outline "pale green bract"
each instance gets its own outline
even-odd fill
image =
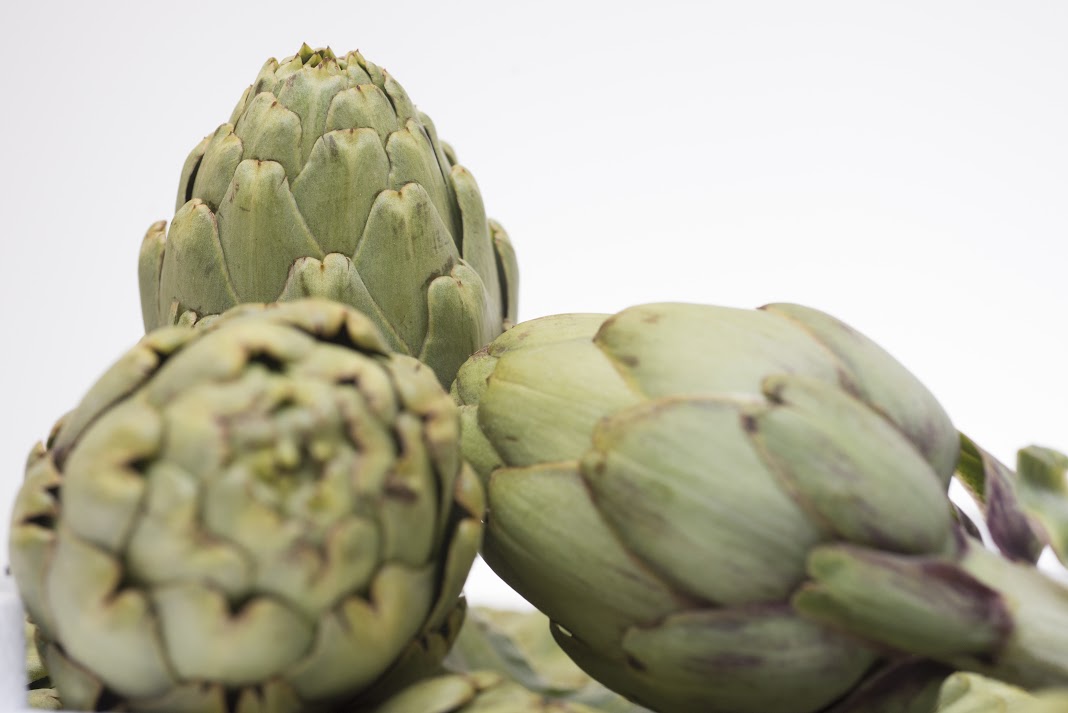
[[[468,674],[483,671],[494,671],[527,690],[559,703],[583,704],[601,713],[651,713],[646,709],[632,703],[601,685],[578,667],[557,644],[551,633],[548,619],[539,611],[513,611],[475,607],[468,610],[463,626],[443,664],[452,672]]]
[[[369,713],[604,713],[599,710],[579,703],[547,698],[493,671],[477,671],[472,673],[446,674],[421,681],[400,692]]]
[[[1034,703],[1035,698],[1026,691],[970,673],[955,673],[946,680],[941,689],[935,713],[1007,713],[1018,712],[1024,707]]]
[[[601,686],[571,661],[552,638],[546,617],[538,611],[503,611],[476,607],[468,610],[463,626],[443,664],[448,673],[418,681],[398,692],[370,713],[651,713]]]
[[[354,51],[339,59],[329,49],[313,50],[305,45],[298,54],[280,61],[269,60],[238,103],[230,119],[193,149],[182,171],[175,214],[168,232],[163,221],[151,226],[141,246],[139,276],[145,330],[221,312],[237,304],[322,297],[350,304],[369,316],[381,330],[391,350],[416,357],[430,365],[447,388],[459,364],[515,321],[519,283],[515,255],[504,229],[487,219],[476,181],[438,137],[429,117],[416,109],[400,85],[389,74]]]
[[[1068,691],[1046,691],[1036,696],[1014,687],[970,673],[955,673],[946,680],[941,689],[935,713],[1065,713],[1068,709]]]
[[[460,592],[480,542],[484,501],[478,479],[460,457],[458,411],[429,368],[411,357],[392,354],[369,319],[346,306],[320,299],[275,305],[243,305],[193,329],[178,326],[152,331],[108,370],[28,461],[26,480],[16,499],[10,543],[11,567],[25,607],[45,639],[44,662],[65,707],[73,709],[222,713],[292,713],[367,697],[377,699],[438,665],[459,628],[465,606]]]
[[[1029,567],[1004,561],[960,533],[946,490],[958,457],[959,436],[941,406],[913,375],[873,342],[829,315],[797,305],[778,304],[750,310],[683,304],[634,306],[615,315],[557,315],[519,324],[472,357],[459,372],[452,392],[462,406],[464,453],[487,485],[488,520],[483,555],[496,572],[552,620],[557,641],[580,666],[607,686],[654,710],[676,713],[799,713],[921,709],[883,705],[892,692],[908,689],[920,697],[955,668],[982,671],[1030,686],[1066,682],[1068,671],[1068,591]]]

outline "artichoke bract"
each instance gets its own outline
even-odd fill
[[[483,556],[497,573],[552,620],[557,640],[574,660],[602,683],[655,710],[736,713],[813,713],[854,694],[897,654],[933,659],[955,668],[986,669],[1027,684],[1059,680],[1068,673],[1065,635],[1043,633],[1055,622],[1068,632],[1068,596],[1040,574],[983,552],[960,536],[946,491],[958,457],[959,437],[942,407],[914,376],[873,342],[829,315],[797,305],[775,304],[755,311],[681,303],[632,307],[615,315],[559,315],[521,323],[472,357],[460,370],[452,392],[462,406],[464,453],[487,485],[488,516]],[[1004,576],[1015,582],[1012,592],[998,587]]]
[[[371,713],[607,713],[601,709],[570,701],[549,698],[525,688],[520,684],[492,671],[478,671],[464,674],[447,674],[420,681],[398,693]]]
[[[393,351],[417,357],[432,367],[447,389],[462,361],[516,320],[518,288],[516,257],[504,229],[488,219],[473,176],[458,163],[452,149],[438,139],[434,126],[390,75],[355,52],[342,57],[304,45],[298,54],[280,61],[268,60],[227,121],[193,150],[182,170],[175,215],[167,232],[164,221],[152,225],[142,243],[139,272],[145,330],[221,312],[237,304],[322,297],[352,305],[372,317]]]
[[[372,322],[353,309],[329,301],[307,300],[282,305],[242,306],[193,329],[178,326],[152,331],[105,374],[30,457],[13,516],[9,559],[23,602],[45,641],[46,666],[66,708],[210,713],[297,712],[381,691],[385,681],[404,682],[403,666],[427,668],[426,651],[442,658],[463,617],[461,590],[481,537],[484,498],[477,478],[460,457],[457,409],[426,364],[390,352]]]
[[[527,690],[562,704],[566,702],[586,705],[602,713],[649,713],[648,709],[636,705],[604,687],[579,668],[558,645],[552,635],[545,615],[536,610],[526,611],[498,610],[476,607],[468,610],[463,626],[444,662],[445,667],[456,673],[471,674],[483,671],[493,671],[518,684]]]
[[[955,673],[946,680],[942,687],[934,713],[1022,713],[1037,703],[1037,698],[1020,689],[970,673]]]

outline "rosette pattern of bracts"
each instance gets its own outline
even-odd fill
[[[412,358],[391,353],[372,322],[351,308],[321,299],[275,305],[245,305],[191,328],[178,326],[152,331],[108,370],[30,459],[14,512],[10,547],[11,567],[28,613],[40,630],[47,668],[65,706],[72,709],[254,713],[316,710],[407,683],[405,666],[418,675],[441,661],[463,618],[462,586],[481,540],[483,497],[477,478],[460,458],[457,410],[429,368]]]
[[[1003,560],[962,535],[946,492],[958,458],[960,438],[943,409],[923,385],[879,346],[830,315],[797,305],[775,304],[754,311],[683,303],[634,306],[615,315],[558,315],[521,323],[472,357],[460,370],[452,392],[462,406],[464,453],[487,485],[488,516],[483,555],[496,572],[551,619],[560,646],[595,679],[651,709],[676,713],[799,713],[889,710],[875,701],[897,688],[878,681],[905,680],[917,691],[960,668],[986,672],[1032,687],[1068,680],[1068,591],[1030,568]]]
[[[389,74],[355,52],[337,58],[329,49],[313,50],[305,45],[298,54],[280,61],[269,60],[238,103],[229,121],[203,140],[190,155],[181,175],[175,215],[168,231],[164,222],[153,224],[142,243],[139,274],[145,330],[222,312],[236,304],[322,297],[346,303],[369,315],[381,330],[391,350],[416,357],[430,365],[447,389],[461,362],[515,321],[519,283],[515,255],[504,229],[487,218],[478,186],[449,147],[439,140],[429,117],[417,110],[401,86]]]

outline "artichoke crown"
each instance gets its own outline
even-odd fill
[[[246,305],[193,329],[175,327],[153,331],[108,371],[30,460],[13,518],[11,565],[30,616],[44,637],[46,664],[65,704],[73,708],[187,711],[300,711],[311,705],[357,697],[441,658],[464,613],[460,591],[479,544],[483,503],[477,479],[460,459],[456,410],[428,368],[410,357],[389,354],[375,327],[362,315],[335,302],[305,301],[270,307]]]
[[[515,321],[518,269],[505,231],[487,218],[476,182],[437,135],[430,118],[417,110],[399,83],[356,51],[339,58],[329,49],[313,50],[306,45],[295,55],[280,62],[271,58],[241,98],[228,121],[194,148],[182,171],[174,219],[168,232],[162,222],[151,226],[141,248],[140,275],[143,318],[147,329],[220,312],[242,302],[270,302],[316,295],[349,304],[371,316],[393,350],[427,361],[447,386],[464,359]]]

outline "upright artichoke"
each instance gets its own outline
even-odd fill
[[[960,538],[945,491],[959,453],[958,435],[940,405],[918,381],[878,346],[829,315],[795,305],[770,305],[758,311],[663,303],[632,308],[615,315],[562,315],[521,323],[463,365],[452,390],[462,406],[464,453],[487,484],[488,520],[483,556],[502,577],[553,620],[558,641],[574,660],[601,682],[655,710],[736,713],[813,713],[858,690],[889,652],[938,659],[953,668],[988,670],[1023,683],[1044,683],[1068,677],[1068,593],[1030,568],[1019,569]],[[998,585],[1008,575],[1011,592]],[[1061,634],[1044,633],[1055,622]]]
[[[454,637],[464,610],[460,592],[480,540],[483,497],[477,478],[460,458],[457,410],[428,367],[409,357],[390,354],[373,324],[362,315],[337,303],[310,300],[281,305],[240,307],[195,329],[172,327],[153,331],[112,366],[31,457],[13,516],[10,562],[23,602],[44,636],[46,664],[65,706],[77,709],[212,712],[299,711],[360,696],[369,688],[405,678],[398,666],[428,665],[424,652],[446,653],[440,639]]]
[[[354,306],[371,317],[393,351],[416,357],[430,365],[447,388],[461,362],[515,321],[518,278],[515,256],[504,230],[487,219],[477,184],[449,147],[440,141],[428,116],[418,111],[392,76],[355,52],[338,59],[329,49],[313,50],[306,45],[294,57],[268,61],[238,103],[230,119],[193,149],[182,172],[174,218],[167,233],[164,222],[155,223],[145,236],[140,255],[141,302],[146,330],[221,312],[237,304],[321,296]]]

